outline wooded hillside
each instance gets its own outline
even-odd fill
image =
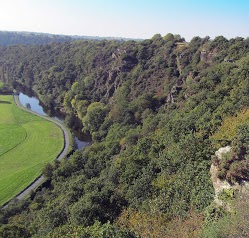
[[[48,177],[50,186],[35,193],[28,199],[1,211],[0,220],[1,225],[0,234],[19,234],[19,237],[88,237],[197,237],[205,225],[207,228],[214,221],[227,213],[216,208],[211,209],[214,193],[209,173],[212,157],[219,147],[225,145],[236,145],[234,155],[237,159],[229,160],[229,168],[225,168],[224,177],[229,172],[231,181],[249,180],[248,167],[248,132],[248,118],[237,124],[236,115],[249,107],[249,39],[237,38],[228,40],[220,35],[214,39],[195,37],[188,43],[181,36],[169,34],[163,37],[158,34],[149,39],[140,42],[134,41],[77,41],[66,43],[55,43],[37,46],[18,46],[0,47],[0,81],[11,84],[20,83],[34,90],[45,104],[66,114],[66,120],[69,126],[73,117],[78,117],[83,125],[83,131],[91,134],[92,144],[82,151],[77,151],[66,161],[47,166],[44,171]],[[227,130],[234,129],[232,136],[222,137],[222,125],[232,116],[236,125],[229,125]]]

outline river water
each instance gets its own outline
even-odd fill
[[[49,115],[45,112],[45,108],[42,105],[39,100],[36,96],[29,96],[21,92],[20,94],[19,92],[19,100],[22,105],[22,106],[30,108],[30,110],[31,110],[40,114],[48,116]],[[75,133],[73,133],[76,149],[79,150],[83,149],[86,146],[90,144],[90,142],[80,138],[80,136],[76,136]],[[56,116],[50,116],[53,118],[62,122],[64,122],[64,118]]]

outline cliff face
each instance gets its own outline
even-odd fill
[[[215,193],[214,196],[214,201],[218,206],[222,206],[227,209],[230,210],[230,204],[221,197],[222,193],[231,193],[227,196],[232,196],[229,198],[233,198],[235,192],[245,193],[245,194],[249,193],[249,183],[241,180],[241,184],[237,183],[232,184],[230,183],[226,180],[221,180],[218,176],[219,169],[218,166],[213,163],[211,165],[210,171],[211,175],[211,179]],[[221,160],[225,158],[223,157],[230,153],[232,148],[229,146],[225,146],[227,147],[222,147],[218,150],[215,152],[215,156],[218,160],[222,161]]]
[[[211,175],[211,179],[214,189],[215,192],[214,201],[216,204],[221,206],[223,203],[218,197],[218,195],[225,189],[229,189],[233,187],[225,180],[222,180],[218,178],[218,167],[212,163],[211,166],[210,171]],[[225,146],[227,147],[222,147],[218,150],[215,153],[215,155],[220,161],[224,155],[230,152],[231,148],[230,146]]]
[[[188,44],[182,37],[172,35],[171,38],[157,36],[159,37],[139,42],[133,41],[122,42],[118,41],[80,41],[64,43],[53,43],[45,45],[27,46],[22,46],[18,45],[7,47],[0,46],[0,78],[5,82],[10,83],[14,81],[20,82],[28,87],[33,87],[39,95],[48,95],[52,101],[53,107],[63,107],[63,102],[67,94],[75,82],[79,82],[77,93],[77,103],[79,100],[98,101],[103,100],[108,101],[120,87],[122,87],[129,80],[129,99],[132,100],[141,95],[148,94],[164,103],[165,102],[169,104],[176,103],[189,97],[199,92],[205,82],[200,83],[207,75],[208,69],[223,62],[227,64],[224,68],[232,68],[236,67],[236,60],[246,55],[248,45],[246,40],[240,39],[230,41],[218,38],[211,42],[208,38],[195,37]],[[217,84],[216,74],[220,74],[218,69],[211,78],[209,85],[213,83]],[[235,43],[240,45],[239,51],[234,52],[233,50]],[[233,62],[224,62],[224,60],[234,58]],[[48,107],[51,101],[48,100],[47,105]]]

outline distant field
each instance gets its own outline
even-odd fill
[[[51,161],[53,161],[63,148],[64,139],[63,138],[63,134],[60,128],[53,123],[32,114],[25,112],[17,107],[14,103],[13,97],[0,95],[0,205],[2,205],[20,192],[41,174],[42,169],[45,164]]]

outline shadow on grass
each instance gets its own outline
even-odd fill
[[[11,102],[7,101],[1,101],[0,99],[0,104],[11,104]]]

